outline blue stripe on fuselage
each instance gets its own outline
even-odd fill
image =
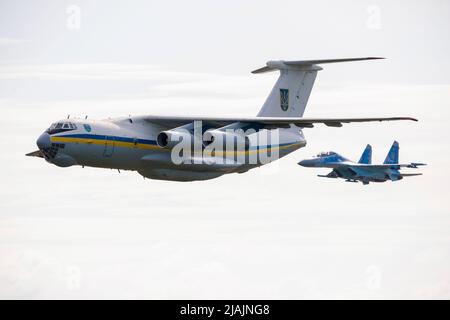
[[[140,144],[157,145],[157,142],[154,140],[135,138],[122,137],[109,135],[85,134],[70,134],[68,135],[60,135],[54,137],[69,138],[88,139],[103,140],[107,140],[132,143],[136,142]],[[267,148],[282,147],[295,144],[299,142],[289,142],[291,143],[286,143],[274,145],[256,146],[251,146],[248,150],[255,150]]]

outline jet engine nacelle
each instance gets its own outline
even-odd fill
[[[226,147],[228,143],[228,145],[244,148],[246,150],[248,150],[250,146],[250,142],[248,136],[242,134],[215,129],[216,130],[209,130],[204,133],[203,138],[203,142],[205,147],[214,141],[222,141],[223,146]]]
[[[191,143],[192,144],[194,140],[194,137],[192,133],[187,130],[181,129],[173,129],[171,130],[163,131],[158,134],[157,139],[156,141],[158,146],[162,148],[172,148],[176,145],[182,140],[187,141],[184,139],[188,139]]]
[[[404,179],[402,178],[404,177],[400,174],[389,174],[388,176],[387,174],[387,179],[391,180],[392,181],[396,181]]]

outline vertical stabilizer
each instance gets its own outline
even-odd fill
[[[358,163],[363,164],[371,164],[372,162],[372,148],[370,144],[368,144],[362,154],[358,162]]]
[[[252,73],[262,73],[279,70],[280,75],[272,90],[258,114],[259,117],[302,117],[303,115],[317,75],[317,71],[322,70],[319,64],[334,63],[379,59],[384,59],[377,57],[367,57],[365,58],[329,59],[315,60],[309,60],[287,61],[282,60],[276,61],[268,61],[265,67],[252,71]]]
[[[303,117],[304,112],[314,84],[318,69],[310,67],[303,70],[291,69],[280,69],[280,75],[272,90],[257,116],[264,117]]]
[[[396,141],[394,141],[388,153],[384,162],[384,164],[398,164],[399,162],[399,143]]]

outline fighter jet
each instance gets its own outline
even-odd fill
[[[406,120],[417,121],[414,117],[403,117],[337,118],[333,117],[317,118],[307,118],[303,116],[318,71],[322,70],[322,64],[381,59],[376,57],[333,59],[328,60],[270,61],[263,67],[252,72],[256,74],[279,71],[279,78],[256,117],[214,117],[192,116],[193,110],[187,110],[185,115],[172,116],[142,115],[100,120],[73,118],[58,120],[40,135],[36,143],[39,149],[26,155],[43,158],[48,162],[59,167],[84,166],[136,171],[146,178],[176,181],[189,181],[213,179],[226,174],[246,172],[282,157],[306,145],[306,140],[302,130],[321,124],[331,127],[340,127],[345,123]]]
[[[371,182],[399,181],[405,177],[421,175],[423,173],[401,173],[400,169],[404,167],[411,168],[415,168],[426,164],[422,163],[399,164],[399,143],[394,141],[383,164],[371,164],[372,160],[372,147],[368,144],[365,149],[358,162],[356,163],[332,151],[319,153],[316,158],[303,160],[297,163],[304,167],[316,167],[331,168],[333,169],[328,175],[318,175],[319,177],[332,178],[342,178],[349,182],[362,182],[365,186]]]

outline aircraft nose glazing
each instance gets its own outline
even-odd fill
[[[37,145],[40,150],[43,150],[51,147],[50,135],[48,133],[44,132],[39,137],[36,142]]]
[[[63,149],[66,145],[59,143],[52,143],[50,139],[50,135],[49,134],[44,132],[45,133],[41,134],[36,143],[38,147],[44,156],[44,158],[48,161],[52,160],[55,158],[59,151],[59,149]]]

